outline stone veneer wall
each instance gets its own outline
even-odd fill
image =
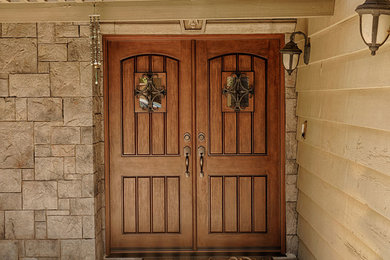
[[[91,82],[91,72],[89,50],[89,32],[88,25],[72,24],[31,23],[27,24],[1,24],[0,45],[0,259],[93,259],[101,253],[95,251],[95,242],[99,243],[100,229],[95,229],[101,222],[101,214],[95,214],[99,210],[98,189],[95,166],[102,162],[101,153],[94,153],[94,143],[101,138],[93,131],[94,117],[93,110],[100,111],[94,104],[93,97],[96,93]]]
[[[101,83],[97,88],[92,83],[89,61],[89,32],[87,24],[71,23],[32,23],[28,24],[2,24],[0,42],[0,259],[103,259],[104,246],[104,138],[103,115],[103,88]],[[295,73],[285,78],[286,102],[286,204],[287,226],[287,252],[297,254],[298,242],[296,232],[297,221],[296,206],[297,194],[296,181],[297,177],[296,150],[296,112]],[[286,33],[294,30],[295,23],[255,23],[253,24],[211,24],[206,27],[206,33]],[[102,24],[102,34],[141,34],[145,33],[176,34],[182,33],[179,25],[175,24],[160,25],[136,24]]]

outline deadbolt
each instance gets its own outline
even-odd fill
[[[191,136],[188,132],[184,134],[184,139],[187,143],[188,142],[191,140]]]
[[[205,134],[203,133],[199,133],[198,138],[199,141],[201,142],[205,141]]]

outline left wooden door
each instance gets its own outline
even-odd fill
[[[193,246],[193,180],[191,155],[186,159],[185,147],[192,149],[191,138],[184,138],[191,134],[192,124],[191,79],[191,40],[123,40],[119,39],[105,41],[106,47],[106,66],[108,78],[106,78],[106,120],[107,141],[106,162],[109,174],[109,193],[107,197],[109,208],[109,235],[106,239],[112,253],[129,252],[135,253],[186,250],[191,250]],[[187,162],[190,174],[188,178],[185,173]]]

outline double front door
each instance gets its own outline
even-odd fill
[[[105,37],[106,157],[106,240],[108,252],[137,254],[150,253],[238,253],[284,252],[283,168],[284,116],[283,90],[281,86],[280,49],[282,36],[274,35],[191,37]]]

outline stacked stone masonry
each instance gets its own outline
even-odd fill
[[[103,111],[103,88],[101,82],[97,87],[92,84],[92,74],[89,59],[89,31],[88,24],[72,23],[48,23],[6,24],[2,23],[0,29],[0,259],[40,259],[103,259],[104,252],[104,134]],[[296,254],[298,247],[296,232],[297,217],[296,208],[297,192],[296,185],[297,175],[296,152],[296,115],[295,74],[285,77],[286,89],[286,181],[287,251]],[[115,26],[108,24],[102,27],[102,33],[116,33]],[[127,32],[122,28],[122,33],[132,33],[131,29]],[[291,30],[284,28],[283,32]]]
[[[30,23],[26,24],[1,24],[0,54],[0,259],[102,259],[101,229],[102,225],[102,207],[99,192],[103,195],[101,178],[95,165],[103,165],[103,158],[95,158],[103,155],[103,151],[93,152],[102,147],[103,133],[95,132],[103,127],[92,127],[102,119],[101,101],[102,91],[98,88],[93,88],[89,58],[88,24],[58,23]]]

